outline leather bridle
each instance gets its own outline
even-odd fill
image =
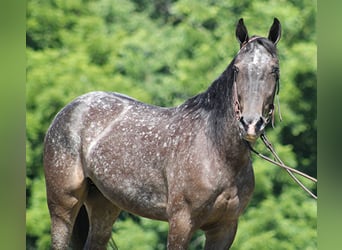
[[[236,77],[238,70],[235,66],[234,68],[233,85],[232,90],[233,90],[234,110],[235,117],[237,121],[240,121],[242,116],[242,111],[241,113],[240,105],[237,88]],[[265,123],[268,124],[271,120],[272,122],[272,127],[274,127],[274,101],[275,97],[273,97],[273,101],[271,105],[269,113],[268,112],[267,117],[264,117]],[[277,79],[276,84],[275,95],[277,99],[278,112],[280,121],[282,121],[282,117],[280,111],[280,106],[278,94],[279,94],[279,79]]]
[[[239,121],[241,120],[242,114],[240,107],[240,103],[239,101],[237,88],[236,79],[239,70],[237,67],[233,66],[233,85],[232,89],[233,89],[234,110],[235,118]],[[266,125],[271,121],[272,127],[274,127],[274,100],[276,96],[277,102],[278,112],[279,116],[279,120],[282,121],[282,118],[280,110],[279,94],[280,86],[280,82],[278,78],[276,81],[276,85],[275,94],[273,97],[273,102],[272,102],[270,110],[266,117],[264,117],[264,118]],[[250,39],[242,44],[241,45],[239,53],[247,44],[252,42],[260,38],[262,38],[258,36],[255,36]]]
[[[314,178],[308,175],[290,167],[286,166],[276,153],[271,144],[263,132],[260,136],[262,140],[266,146],[268,148],[275,158],[275,160],[273,160],[268,157],[263,155],[256,151],[248,141],[244,140],[250,150],[261,158],[272,163],[273,164],[278,166],[286,170],[287,172],[296,183],[313,198],[317,200],[317,196],[313,193],[301,183],[298,179],[294,174],[294,173],[302,176],[313,182],[317,183],[317,179]],[[237,86],[236,79],[239,69],[233,66],[234,73],[232,91],[233,91],[234,109],[235,118],[240,122],[242,117],[242,113],[240,108],[240,104],[238,96]],[[276,79],[276,85],[274,93],[273,100],[270,110],[266,118],[264,118],[267,125],[272,120],[272,127],[274,127],[274,99],[277,99],[278,112],[280,121],[282,121],[282,118],[280,110],[279,93],[280,88],[280,84],[279,79]],[[260,37],[253,37],[247,41],[242,44],[240,50],[246,46],[249,43],[259,38]]]

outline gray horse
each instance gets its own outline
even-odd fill
[[[250,38],[242,18],[237,24],[236,35],[240,45],[240,51],[224,71],[211,85],[206,91],[191,98],[181,105],[173,108],[165,108],[149,105],[117,93],[93,92],[78,97],[59,112],[53,121],[46,135],[44,146],[44,162],[48,205],[51,217],[52,249],[66,249],[71,245],[75,249],[105,249],[111,235],[113,225],[121,210],[152,219],[167,221],[169,226],[167,249],[186,249],[193,233],[200,228],[206,233],[205,249],[229,249],[234,239],[237,228],[238,218],[248,204],[254,188],[254,177],[249,149],[244,141],[254,142],[263,131],[273,115],[274,107],[273,103],[279,77],[279,67],[275,44],[280,40],[281,28],[279,21],[275,18],[267,38],[255,36]]]

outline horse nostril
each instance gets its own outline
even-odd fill
[[[264,123],[264,119],[261,117],[260,117],[255,126],[257,126],[255,127],[259,130]]]
[[[253,128],[253,130],[258,131],[260,130],[265,122],[263,117],[260,117],[255,119],[251,118],[246,118],[243,116],[241,116],[240,120],[239,120],[243,128],[247,131],[251,128]]]
[[[248,129],[248,125],[245,120],[243,116],[241,116],[240,121],[240,122],[246,131]]]

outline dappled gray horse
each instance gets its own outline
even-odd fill
[[[240,45],[240,51],[226,69],[211,85],[208,90],[191,98],[178,107],[164,108],[145,104],[126,96],[117,93],[93,92],[79,97],[69,104],[58,113],[47,132],[44,147],[44,162],[47,192],[47,199],[52,223],[51,232],[53,249],[66,249],[70,245],[69,240],[73,240],[73,249],[105,249],[111,236],[112,226],[122,209],[134,214],[157,220],[168,221],[169,227],[167,249],[186,249],[193,233],[199,228],[205,232],[205,249],[226,249],[230,247],[235,236],[238,219],[251,197],[254,187],[254,177],[249,150],[244,141],[254,142],[263,131],[273,115],[274,107],[273,103],[279,76],[279,68],[276,50],[276,44],[280,38],[281,30],[279,21],[275,18],[267,38],[255,36],[250,37],[241,18],[237,24],[236,35]]]

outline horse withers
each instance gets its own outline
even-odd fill
[[[52,249],[67,249],[70,245],[74,249],[105,249],[112,232],[112,227],[121,210],[149,218],[169,222],[167,249],[186,249],[193,233],[200,228],[205,232],[205,249],[229,249],[236,234],[238,219],[250,200],[254,187],[254,177],[249,149],[244,141],[254,142],[263,131],[273,114],[273,104],[279,76],[279,67],[275,44],[280,40],[281,28],[279,21],[275,18],[267,38],[256,36],[250,37],[242,19],[237,23],[236,36],[240,44],[240,50],[225,70],[211,85],[206,91],[191,98],[178,107],[164,108],[146,104],[121,94],[104,92],[92,92],[77,98],[61,110],[56,116],[46,134],[44,146],[44,165],[47,193],[47,200],[51,218]]]

